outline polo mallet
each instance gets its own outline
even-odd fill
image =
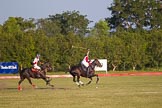
[[[72,48],[84,49],[88,49],[87,48],[75,46],[72,45]]]

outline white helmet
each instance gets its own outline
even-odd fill
[[[37,57],[40,57],[40,54],[37,54]]]

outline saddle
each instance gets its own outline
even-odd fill
[[[40,72],[41,71],[32,67],[31,70],[34,75],[32,76],[36,78],[40,78],[41,77]]]
[[[38,72],[39,70],[32,67],[31,70],[33,72]]]
[[[82,64],[81,65],[81,69],[85,72],[87,72],[87,67]],[[93,68],[89,67],[90,70],[88,71],[90,72],[93,70],[91,69]]]

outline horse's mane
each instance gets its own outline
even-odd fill
[[[97,61],[99,60],[96,58],[92,61],[93,64],[96,60]]]

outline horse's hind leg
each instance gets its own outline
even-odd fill
[[[33,82],[31,81],[30,77],[27,77],[28,81],[32,86],[33,88],[37,88],[37,86],[31,83]]]
[[[25,78],[21,78],[19,82],[18,83],[18,89],[19,91],[22,90],[21,86],[20,86],[22,82],[22,80],[23,82]]]
[[[78,86],[79,88],[80,86],[80,77],[81,76],[77,75],[77,79],[76,83]]]
[[[75,82],[78,86],[79,84],[77,80],[76,82],[76,75],[72,74],[71,74],[73,77],[73,82]],[[78,79],[78,78],[77,77],[77,79]]]
[[[76,82],[75,76],[73,76],[73,82]]]

